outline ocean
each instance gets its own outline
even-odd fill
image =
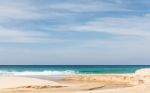
[[[70,75],[87,74],[105,74],[109,73],[113,74],[124,73],[133,73],[138,69],[146,68],[150,68],[150,65],[0,65],[0,76],[63,76]]]

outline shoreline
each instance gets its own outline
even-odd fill
[[[38,77],[27,77],[23,76],[19,77],[16,76],[12,77],[13,76],[6,77],[4,76],[0,77],[0,93],[50,93],[48,92],[55,93],[142,93],[140,92],[144,91],[144,93],[150,93],[150,77],[149,73],[145,73],[145,68],[144,70],[140,70],[135,73],[117,74],[85,74],[74,76],[67,76],[59,80],[56,80],[56,81],[49,78],[46,79]],[[150,71],[149,69],[146,69],[146,72]]]

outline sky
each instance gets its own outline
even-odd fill
[[[0,0],[0,64],[3,65],[146,65],[150,64],[150,0]]]

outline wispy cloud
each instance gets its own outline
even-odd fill
[[[27,31],[15,29],[6,28],[4,27],[0,27],[0,43],[4,42],[13,43],[13,42],[16,43],[27,43],[34,42],[32,43],[37,42],[41,42],[45,40],[47,40],[42,37],[47,37],[48,35],[46,33],[34,31]]]
[[[118,11],[131,11],[127,9],[126,8],[121,6],[121,5],[123,5],[116,2],[107,2],[95,0],[91,1],[93,0],[86,0],[88,1],[84,0],[83,0],[79,2],[78,0],[75,2],[65,2],[55,3],[49,4],[49,8],[51,9],[60,10],[67,12],[82,12],[80,13],[89,12],[103,12]]]
[[[14,19],[29,19],[34,18],[38,18],[42,15],[40,15],[35,12],[33,7],[27,2],[23,2],[17,1],[13,0],[15,1],[8,0],[4,1],[0,0],[0,18],[1,20]]]
[[[95,20],[89,21],[82,24],[66,24],[58,26],[56,28],[54,27],[53,29],[62,31],[66,31],[66,28],[71,31],[77,31],[88,32],[86,31],[91,32],[101,32],[113,34],[124,35],[146,36],[150,36],[150,31],[149,33],[150,27],[149,28],[150,21],[150,17],[148,15],[150,14],[146,14],[146,15],[137,17],[139,16],[123,17],[116,18],[114,17],[115,18],[112,17],[98,18]]]
[[[43,5],[45,4],[38,6],[40,5],[32,4],[35,3],[34,0],[25,0],[21,1],[17,0],[11,1],[13,0],[8,0],[4,1],[0,0],[0,17],[1,21],[7,21],[7,19],[10,23],[11,20],[18,20],[16,21],[21,20],[19,21],[24,20],[36,20],[49,19],[53,18],[64,17],[64,15],[69,15],[65,13],[61,13],[53,11],[49,11],[49,8],[47,8]]]
[[[28,63],[29,62],[34,61],[36,64],[37,58],[49,62],[54,61],[59,63],[61,61],[70,63],[73,58],[76,62],[80,61],[84,61],[85,63],[88,61],[94,62],[106,61],[108,62],[112,60],[116,63],[122,60],[126,60],[131,59],[136,60],[136,58],[146,59],[150,58],[142,55],[149,55],[150,26],[150,1],[146,0],[84,0],[0,0],[0,42],[1,46],[0,47],[1,55],[0,59],[4,59],[4,61],[7,61],[7,55],[11,56],[15,53],[21,54],[26,53],[19,58],[23,59],[29,59]],[[8,61],[15,60],[19,63],[17,59],[17,54]],[[37,46],[40,49],[36,49]],[[50,60],[49,56],[52,58]],[[30,59],[35,59],[31,61]],[[32,55],[34,58],[31,58]],[[5,55],[2,54],[5,53]]]
[[[52,2],[47,1],[47,3],[37,3],[36,4],[34,0],[25,0],[21,1],[17,0],[11,1],[13,0],[8,0],[4,1],[0,0],[0,20],[1,18],[0,24],[1,26],[0,37],[14,38],[19,39],[15,37],[17,37],[21,38],[25,40],[31,41],[33,40],[28,40],[29,38],[34,37],[34,39],[38,39],[40,38],[36,38],[38,35],[44,37],[43,34],[48,34],[45,36],[50,36],[50,33],[45,33],[44,31],[46,30],[50,32],[53,31],[57,31],[59,34],[59,31],[74,31],[81,32],[79,31],[86,32],[102,32],[111,34],[124,35],[146,36],[150,36],[149,29],[150,29],[148,25],[150,20],[149,13],[143,14],[143,16],[133,15],[125,17],[121,17],[111,16],[112,13],[108,15],[110,16],[104,17],[106,16],[102,17],[98,16],[102,13],[106,12],[131,12],[135,10],[137,10],[131,7],[128,8],[128,4],[132,4],[132,2],[128,1],[129,2],[124,2],[124,0],[114,0],[110,1],[96,0],[81,0],[73,1],[71,0],[62,2],[58,1],[50,1]],[[85,15],[83,14],[86,12],[90,12],[95,15],[92,19],[91,16]],[[86,17],[83,22],[81,18],[84,18],[84,16]],[[18,23],[20,27],[16,27]],[[74,21],[77,19],[79,21]],[[34,23],[37,21],[39,23]],[[47,24],[44,23],[47,22]],[[27,25],[30,24],[32,25]]]

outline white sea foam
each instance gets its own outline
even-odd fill
[[[64,71],[20,71],[22,72],[16,71],[0,71],[0,75],[5,76],[6,74],[6,76],[8,75],[13,76],[11,75],[16,76],[28,76],[41,75],[50,75],[48,76],[52,75],[50,76],[57,75],[75,75],[78,73],[76,71],[68,70]]]

